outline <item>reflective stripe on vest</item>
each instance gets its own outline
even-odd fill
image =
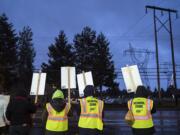
[[[81,114],[81,117],[88,117],[95,118],[99,118],[99,115],[97,114]]]
[[[99,118],[102,119],[102,115],[103,107],[103,102],[99,100],[98,99],[99,107]]]
[[[103,101],[96,99],[92,97],[88,97],[86,98],[80,99],[81,111],[81,113],[78,125],[79,127],[86,128],[102,130],[103,128],[102,117],[103,103],[104,105]],[[92,103],[88,103],[88,102],[92,102]],[[92,104],[92,106],[90,105]],[[91,110],[92,109],[94,110]]]
[[[81,107],[82,105],[82,113],[86,113],[86,107],[87,109],[86,104],[86,100],[87,99],[83,98],[81,103],[82,103]]]
[[[58,112],[54,109],[53,108],[49,102],[46,106],[48,112],[48,116],[46,124],[46,129],[50,131],[67,131],[68,129],[68,120],[67,116],[69,109],[69,107],[67,103],[66,106],[61,112]]]
[[[67,117],[60,117],[48,116],[48,120],[59,121],[63,121],[67,120]]]
[[[134,115],[135,120],[147,120],[151,118],[151,116],[150,115],[144,116],[140,116]]]

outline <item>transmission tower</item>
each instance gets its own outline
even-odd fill
[[[129,49],[125,50],[123,51],[125,52],[123,52],[125,56],[128,55],[131,57],[132,63],[132,64],[136,64],[139,68],[140,72],[143,82],[146,86],[149,86],[149,80],[147,72],[147,68],[150,56],[151,55],[155,53],[151,51],[150,51],[147,49],[137,49],[133,47],[132,46],[130,42],[129,44]]]

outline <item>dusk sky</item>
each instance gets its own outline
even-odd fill
[[[130,56],[124,56],[123,51],[129,49],[129,42],[134,48],[141,49],[146,49],[155,52],[154,34],[153,15],[153,11],[149,9],[147,15],[145,11],[145,6],[148,5],[156,6],[173,9],[180,11],[180,0],[0,0],[0,14],[5,13],[9,19],[9,21],[14,25],[14,29],[18,32],[25,26],[31,26],[33,33],[33,41],[36,52],[35,64],[35,68],[40,68],[42,62],[47,62],[48,59],[47,54],[49,45],[54,42],[54,38],[58,35],[60,30],[64,30],[70,43],[72,43],[74,35],[81,32],[85,26],[89,26],[98,33],[103,32],[110,43],[110,52],[112,53],[115,64],[116,71],[120,71],[121,67],[127,64],[131,65],[132,62]],[[159,51],[160,63],[171,62],[171,56],[169,35],[166,30],[162,29],[158,34]],[[180,12],[177,20],[175,14],[172,14],[172,22],[176,64],[180,65]],[[151,56],[148,63],[148,68],[156,68],[155,56]],[[157,16],[164,22],[168,17],[166,13],[162,16],[160,12],[157,12]],[[121,88],[124,88],[124,84],[122,80],[118,80]],[[154,88],[156,84],[156,80],[151,82],[151,87]],[[167,80],[166,79],[162,83],[164,88],[167,84]],[[176,81],[179,87],[180,80],[180,79]],[[142,59],[144,57],[139,55],[138,58]],[[180,68],[178,73],[180,78]]]

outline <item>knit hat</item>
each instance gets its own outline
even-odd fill
[[[52,99],[56,98],[60,98],[64,99],[64,95],[62,91],[58,89],[53,93]]]

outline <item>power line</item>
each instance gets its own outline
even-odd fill
[[[126,36],[129,32],[133,30],[137,24],[138,24],[143,20],[146,15],[145,13],[144,15],[139,18],[133,25],[129,27],[127,31],[122,34],[121,36]]]

